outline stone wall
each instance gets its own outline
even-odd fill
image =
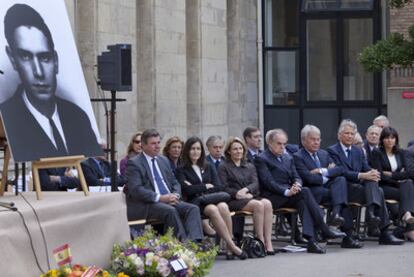
[[[209,135],[216,134],[226,137],[230,135],[240,136],[243,129],[249,125],[258,125],[257,64],[256,29],[256,1],[216,0],[95,0],[83,1],[65,0],[72,22],[86,80],[91,97],[110,97],[109,92],[100,92],[96,85],[96,56],[106,49],[107,45],[118,43],[128,43],[132,44],[133,68],[133,92],[120,92],[118,96],[128,100],[117,104],[117,141],[118,157],[123,156],[131,135],[136,131],[151,127],[157,128],[165,139],[173,135],[178,135],[184,139],[191,135],[201,136],[205,140]],[[95,102],[93,106],[101,134],[105,138],[106,121],[104,104]]]
[[[413,123],[414,113],[414,99],[402,99],[402,91],[410,91],[414,92],[414,68],[409,68],[405,69],[401,68],[397,68],[389,71],[390,81],[388,89],[388,115],[393,126],[398,130],[400,137],[400,144],[402,147],[406,147],[407,143],[414,138],[414,127]],[[403,34],[407,37],[408,33],[407,30],[410,25],[414,24],[414,2],[413,2],[400,9],[390,9],[390,32],[398,32]]]

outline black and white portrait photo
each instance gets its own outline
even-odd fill
[[[102,152],[98,142],[100,138],[75,43],[65,5],[64,0],[20,1],[2,0],[0,8],[0,29],[4,33],[0,37],[0,69],[3,73],[0,77],[1,88],[0,97],[0,110],[6,134],[14,160],[18,162],[37,160],[41,158],[78,155],[93,156],[99,156]]]

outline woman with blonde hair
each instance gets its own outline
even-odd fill
[[[176,171],[176,170],[180,163],[182,150],[184,143],[178,136],[174,136],[170,138],[169,138],[166,143],[163,149],[163,155],[169,160],[171,168],[175,175]]]
[[[259,186],[256,169],[254,165],[247,162],[246,158],[247,152],[247,147],[241,139],[236,137],[230,137],[228,140],[224,150],[226,160],[219,165],[218,169],[218,173],[226,192],[230,194],[232,199],[227,203],[231,211],[245,211],[253,213],[253,219],[254,229],[256,237],[262,241],[266,247],[267,255],[275,255],[271,239],[273,211],[271,202],[267,199],[259,197]]]

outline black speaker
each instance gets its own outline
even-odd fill
[[[97,57],[98,63],[98,74],[99,84],[103,90],[114,91],[130,91],[132,90],[131,45],[129,44],[117,44],[115,45],[111,45],[107,47],[109,51],[107,52],[102,52],[102,54]]]

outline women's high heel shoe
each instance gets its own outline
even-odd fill
[[[238,259],[243,260],[247,259],[248,257],[247,253],[243,250],[242,250],[241,254],[238,255],[236,254],[233,255],[236,256]]]

